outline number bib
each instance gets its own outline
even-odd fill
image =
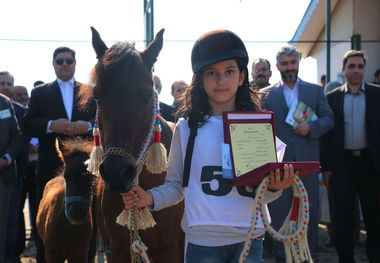
[[[189,182],[188,187],[185,187],[185,214],[189,227],[203,225],[231,226],[236,227],[249,227],[251,224],[253,200],[253,189],[244,187],[232,187],[231,183],[222,178],[222,144],[224,140],[223,133],[223,122],[222,117],[211,117],[202,127],[198,129],[198,134],[195,140],[194,149],[192,158]],[[185,157],[188,138],[190,132],[187,120],[180,119],[181,146],[182,150],[183,162]],[[260,219],[256,228],[263,228],[262,222]]]

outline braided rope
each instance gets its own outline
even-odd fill
[[[138,234],[137,230],[136,213],[135,211],[131,213],[132,215],[132,222],[133,226],[131,230],[130,231],[130,236],[129,234],[130,240],[130,249],[131,263],[135,263],[139,262],[137,252],[136,254],[132,248],[132,245],[134,241],[138,238]],[[134,208],[133,206],[132,211],[137,209],[135,207]]]
[[[130,230],[130,251],[132,263],[139,262],[140,260],[145,263],[150,263],[148,256],[146,252],[147,248],[143,242],[142,242],[138,232],[137,214],[138,212],[136,207],[133,207],[129,212],[132,219],[132,226]],[[149,130],[147,135],[141,148],[136,161],[137,171],[136,176],[134,180],[134,184],[138,186],[138,179],[141,172],[146,155],[145,154],[147,150],[154,135],[153,132],[156,125],[155,121],[159,113],[158,93],[154,89],[154,98],[152,104],[152,117]],[[145,249],[138,249],[136,241],[139,245]]]
[[[141,260],[143,263],[148,263],[149,261],[149,260],[148,256],[146,252],[148,248],[145,245],[140,239],[138,239],[134,241],[131,246],[131,250],[133,250],[133,252],[141,256]]]
[[[264,227],[270,235],[276,240],[284,243],[287,263],[291,263],[293,258],[296,263],[300,263],[306,260],[311,263],[313,262],[311,256],[308,246],[307,237],[307,227],[309,219],[309,208],[307,192],[304,186],[298,176],[293,175],[292,190],[294,197],[292,207],[282,227],[277,231],[270,225],[265,210],[264,195],[270,181],[269,177],[265,178],[257,188],[253,208],[253,217],[251,226],[241,254],[239,260],[240,263],[244,263],[246,258],[249,253],[253,239],[256,239],[255,234],[257,222],[260,217],[263,221]]]
[[[149,127],[148,133],[145,139],[143,144],[140,149],[137,159],[137,165],[139,165],[145,158],[145,154],[149,146],[154,135],[154,129],[156,125],[156,119],[159,114],[159,105],[158,94],[156,90],[154,88],[153,92],[153,96],[154,96],[152,103],[152,116],[150,124],[150,129]]]

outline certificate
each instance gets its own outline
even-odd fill
[[[224,144],[223,149],[227,148],[230,150],[223,150],[223,173],[229,175],[228,171],[232,172],[231,177],[227,176],[224,178],[231,178],[233,186],[250,185],[256,185],[260,184],[261,180],[269,174],[273,170],[278,168],[282,170],[285,163],[278,162],[276,149],[278,153],[282,151],[282,156],[284,153],[284,149],[277,149],[280,145],[275,135],[274,122],[274,112],[223,112]],[[300,176],[319,169],[319,162],[285,162],[288,164],[292,164],[294,169],[298,171]],[[224,156],[225,155],[230,155],[230,160]],[[232,168],[229,167],[231,162]],[[280,161],[283,159],[280,156]]]
[[[276,162],[276,156],[273,132],[271,123],[235,123],[230,125],[229,125],[231,140],[231,146],[234,163],[234,167],[236,178],[269,162]]]

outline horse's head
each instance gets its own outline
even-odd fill
[[[89,154],[93,146],[92,142],[82,139],[74,139],[62,141],[57,138],[56,144],[56,148],[59,155],[64,164],[63,174],[65,181],[65,211],[66,217],[70,223],[78,224],[85,220],[89,215],[89,207],[92,199],[93,189],[93,175],[88,172],[84,163],[89,158]]]
[[[139,155],[140,149],[143,144],[148,132],[152,118],[152,103],[154,95],[152,68],[162,47],[163,41],[163,29],[158,33],[150,45],[142,52],[137,51],[134,45],[129,43],[118,43],[109,48],[105,44],[96,30],[92,27],[92,42],[98,61],[94,69],[92,79],[93,93],[97,103],[99,129],[101,133],[101,140],[105,155],[99,169],[102,179],[109,190],[123,192],[129,190],[136,175],[136,159]]]

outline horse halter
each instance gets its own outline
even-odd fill
[[[141,165],[146,153],[149,146],[155,134],[154,133],[155,127],[159,125],[160,124],[159,109],[158,92],[154,89],[153,89],[152,112],[152,116],[150,124],[150,127],[142,145],[140,149],[139,153],[136,159],[128,150],[120,147],[110,147],[106,148],[105,152],[105,156],[108,155],[115,155],[130,158],[130,159],[135,161],[136,166],[137,166]]]
[[[82,196],[77,195],[71,196],[67,196],[67,186],[65,182],[65,190],[64,188],[65,194],[64,204],[65,206],[65,214],[66,218],[71,225],[73,221],[70,215],[69,210],[68,208],[70,204],[74,202],[78,202],[90,207],[92,203],[94,192],[94,187],[95,183],[94,180],[92,180],[89,194],[89,199],[87,199]]]
[[[117,147],[110,147],[106,149],[105,154],[106,155],[115,155],[123,157],[127,157],[133,160],[135,160],[135,157],[133,155],[123,148]]]

